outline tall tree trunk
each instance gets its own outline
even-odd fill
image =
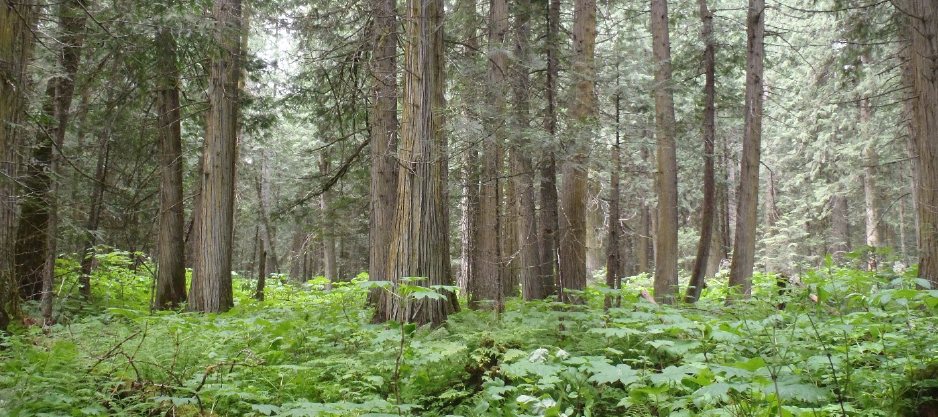
[[[503,273],[501,251],[502,212],[501,208],[502,190],[500,178],[501,172],[502,145],[505,137],[504,115],[506,104],[504,93],[507,70],[507,61],[506,40],[508,29],[508,13],[506,0],[490,0],[490,12],[488,26],[488,73],[487,96],[492,105],[484,117],[486,129],[482,144],[482,168],[479,198],[480,203],[476,221],[478,228],[477,243],[480,256],[470,283],[469,307],[474,309],[492,307],[499,311],[503,309]]]
[[[546,35],[547,53],[547,72],[545,90],[547,105],[544,127],[552,140],[551,145],[542,157],[540,171],[539,197],[540,203],[538,244],[542,263],[540,273],[545,296],[553,295],[556,291],[558,274],[558,242],[559,222],[558,199],[556,183],[556,165],[553,142],[557,132],[557,117],[556,104],[559,61],[558,48],[559,40],[560,0],[549,0],[546,4],[547,31]]]
[[[527,136],[531,121],[530,108],[530,22],[531,4],[530,0],[521,0],[516,3],[515,40],[516,74],[515,89],[515,104],[517,128],[515,135],[515,147],[511,153],[515,174],[514,178],[517,202],[519,212],[517,241],[520,246],[518,263],[522,288],[522,295],[525,300],[543,299],[546,295],[541,276],[542,259],[538,244],[538,228],[535,201],[534,167],[530,154],[531,149]]]
[[[186,298],[183,181],[183,158],[182,151],[179,89],[180,85],[175,37],[168,29],[163,29],[157,34],[155,42],[159,83],[158,95],[159,111],[161,181],[160,186],[160,209],[158,253],[158,272],[156,294],[156,308],[177,308]]]
[[[201,175],[201,206],[199,221],[197,258],[190,291],[188,309],[192,311],[211,312],[225,312],[233,306],[233,297],[231,279],[236,151],[238,128],[238,107],[241,52],[240,48],[241,12],[241,0],[214,0],[213,14],[215,19],[214,40],[219,49],[213,56],[209,84],[209,95],[210,109],[206,119],[207,129],[203,153],[204,165]]]
[[[623,257],[620,248],[620,182],[621,160],[620,154],[621,132],[620,126],[621,120],[621,92],[617,91],[615,98],[615,142],[611,154],[612,163],[610,169],[610,189],[608,223],[607,228],[608,232],[607,247],[606,273],[605,282],[610,289],[620,289],[622,276],[624,271],[622,259],[628,259]],[[614,298],[608,295],[603,302],[606,309],[612,307]],[[620,87],[618,66],[616,67],[616,86]]]
[[[333,282],[337,280],[336,244],[333,226],[335,219],[332,213],[332,190],[326,190],[320,194],[320,207],[322,219],[322,226],[323,256],[325,269],[324,276],[327,280],[326,289],[331,290]],[[329,175],[330,167],[330,162],[325,150],[319,156],[319,164],[320,174],[324,176]]]
[[[80,294],[88,301],[91,296],[91,285],[90,278],[94,262],[95,248],[97,241],[97,234],[103,202],[109,160],[110,142],[109,132],[105,132],[100,139],[98,154],[96,165],[96,170],[89,209],[89,214],[85,229],[86,237],[82,253],[80,276]]]
[[[582,302],[565,290],[583,290],[586,286],[586,220],[588,177],[588,151],[594,132],[592,126],[595,122],[596,108],[594,93],[594,53],[596,37],[596,6],[594,0],[575,0],[573,34],[574,54],[572,68],[574,90],[569,107],[575,132],[566,147],[567,154],[562,167],[563,179],[561,197],[562,214],[559,255],[560,285],[558,291],[562,302]]]
[[[85,16],[81,10],[83,6],[79,0],[70,0],[59,5],[59,18],[61,50],[58,63],[63,74],[48,80],[45,103],[42,107],[41,125],[36,138],[37,146],[26,166],[21,211],[16,234],[16,273],[20,280],[21,297],[37,300],[42,296],[44,275],[51,277],[52,271],[43,272],[49,256],[48,249],[55,246],[48,243],[49,229],[54,228],[54,196],[52,192],[56,170],[55,151],[64,141],[74,89],[74,80],[80,60],[85,22]]]
[[[778,257],[782,255],[777,244],[771,243],[776,233],[774,229],[779,218],[776,203],[777,200],[775,182],[776,184],[775,174],[770,169],[767,186],[765,194],[764,216],[766,248],[765,253],[765,270],[766,274],[778,272],[779,264],[779,259]]]
[[[743,146],[740,168],[740,182],[738,196],[736,232],[730,274],[729,285],[741,298],[748,298],[751,294],[751,279],[753,271],[757,222],[759,178],[762,126],[763,91],[764,22],[765,0],[750,0],[747,21],[747,60],[745,122]],[[731,293],[726,301],[730,303],[737,295]]]
[[[588,181],[586,220],[586,266],[587,276],[592,276],[595,272],[600,270],[604,267],[606,258],[604,236],[606,232],[606,223],[602,205],[601,184],[595,180]]]
[[[713,14],[708,8],[706,0],[698,0],[702,24],[701,35],[705,45],[704,60],[705,83],[704,90],[703,133],[704,142],[703,147],[704,168],[703,201],[702,205],[700,238],[692,272],[685,297],[685,302],[692,303],[697,301],[705,284],[705,280],[711,249],[713,231],[715,227],[715,169],[714,164],[715,142],[715,43],[713,37]]]
[[[20,314],[17,275],[15,265],[16,223],[18,197],[16,179],[19,175],[20,155],[24,130],[22,125],[28,103],[29,83],[27,67],[32,55],[33,31],[36,16],[35,1],[3,0],[0,4],[0,63],[0,111],[0,332],[6,331],[10,322]]]
[[[198,255],[200,237],[199,236],[201,224],[200,218],[202,207],[202,182],[201,177],[204,170],[204,149],[199,159],[196,171],[198,175],[195,181],[194,187],[195,191],[192,198],[192,206],[190,218],[186,224],[185,241],[185,266],[194,270],[196,266],[196,262]]]
[[[263,231],[262,236],[266,244],[265,249],[267,252],[267,273],[280,273],[280,260],[277,255],[276,246],[276,229],[271,219],[271,208],[273,201],[270,188],[272,183],[270,174],[269,163],[269,157],[268,152],[261,150],[260,173],[256,184],[260,211],[259,213]]]
[[[498,171],[508,174],[508,180],[503,181],[504,198],[500,202],[503,219],[500,223],[502,227],[499,246],[502,272],[499,273],[502,278],[502,298],[515,296],[519,295],[520,286],[519,249],[518,239],[519,235],[518,228],[520,212],[518,202],[518,194],[515,179],[520,173],[514,169],[514,164],[509,163],[507,167]],[[510,144],[506,144],[503,151],[509,153],[508,160],[511,161],[513,151],[509,149]]]
[[[62,74],[48,81],[46,101],[42,109],[44,122],[38,132],[36,140],[38,144],[27,167],[24,183],[25,188],[20,219],[17,230],[16,254],[17,274],[21,280],[21,294],[26,298],[41,299],[41,311],[47,322],[51,322],[54,269],[56,254],[57,217],[56,182],[58,167],[58,157],[55,152],[62,149],[69,120],[69,116],[84,38],[86,16],[83,11],[85,4],[80,0],[70,0],[58,5],[61,50],[58,63]]]
[[[850,252],[850,247],[848,201],[842,186],[838,185],[834,195],[831,199],[831,222],[833,243],[831,247],[832,258],[839,262],[842,262],[846,253]]]
[[[291,241],[290,278],[296,282],[302,282],[303,278],[302,274],[303,262],[307,248],[307,234],[303,227],[304,221],[297,217],[294,227],[295,227],[293,236]]]
[[[254,298],[259,301],[264,301],[264,291],[266,283],[267,271],[267,261],[268,255],[265,241],[261,234],[258,234],[259,239],[260,252],[257,284],[254,295]]]
[[[444,89],[443,70],[443,2],[439,0],[407,0],[404,45],[405,54],[403,107],[399,152],[400,164],[395,219],[388,262],[388,277],[397,287],[406,276],[422,278],[410,284],[423,285],[453,285],[448,249],[449,220],[446,216],[446,140],[443,134]],[[384,293],[376,308],[376,320],[393,320],[440,325],[450,313],[457,311],[459,307],[454,294],[446,293],[442,301],[426,298],[419,300],[401,300],[401,295]]]
[[[651,255],[650,247],[652,246],[651,227],[651,214],[647,202],[643,201],[640,203],[639,224],[639,237],[636,239],[638,264],[637,268],[639,273],[645,273],[650,271],[649,262]]]
[[[369,115],[370,121],[371,161],[371,190],[370,195],[371,207],[369,227],[369,279],[376,281],[386,281],[387,264],[392,232],[396,214],[398,165],[394,155],[397,150],[398,134],[397,105],[397,25],[396,0],[372,0],[373,29],[371,71],[373,96]],[[376,301],[378,293],[374,293],[369,297],[372,302]]]
[[[915,147],[917,151],[918,199],[917,211],[919,215],[919,277],[930,280],[934,286],[938,285],[938,79],[936,75],[938,71],[938,3],[931,0],[906,0],[898,3],[903,5],[901,12],[907,14],[907,21],[911,28],[908,32],[911,37],[909,57],[909,67],[912,84],[912,125]]]
[[[677,229],[678,225],[677,206],[677,169],[675,135],[675,123],[672,79],[668,10],[667,0],[651,0],[651,9],[655,86],[655,110],[657,153],[657,174],[658,208],[655,260],[654,292],[657,300],[664,303],[672,303],[678,290],[678,272]]]

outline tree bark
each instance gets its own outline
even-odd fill
[[[846,253],[850,252],[849,223],[848,201],[842,186],[839,186],[831,200],[831,222],[833,243],[831,247],[832,259],[842,262]]]
[[[938,4],[931,0],[904,0],[900,12],[907,14],[907,22],[911,28],[908,32],[911,38],[908,64],[912,83],[912,129],[917,152],[918,198],[917,211],[919,215],[919,277],[933,282],[933,287],[938,286],[938,77]]]
[[[556,163],[554,151],[554,142],[557,131],[557,118],[556,105],[559,58],[558,54],[560,10],[560,0],[551,0],[544,3],[548,6],[546,11],[547,29],[546,38],[547,42],[547,71],[545,91],[547,105],[544,127],[551,140],[548,150],[542,155],[540,171],[539,198],[540,206],[538,243],[542,265],[540,269],[541,283],[545,297],[555,294],[558,283],[558,242],[559,222],[558,199],[556,183]]]
[[[443,134],[444,89],[443,70],[443,2],[439,0],[408,0],[406,5],[404,45],[404,89],[399,152],[400,156],[395,221],[389,255],[387,275],[395,287],[394,294],[384,293],[376,308],[376,319],[380,321],[393,320],[440,325],[449,314],[458,310],[455,294],[444,291],[444,299],[402,300],[395,288],[407,277],[419,278],[413,285],[453,285],[447,244],[449,227],[445,205],[446,140]]]
[[[502,150],[505,134],[505,116],[506,103],[504,93],[507,68],[506,38],[508,33],[508,9],[506,0],[490,0],[490,12],[488,26],[488,74],[487,95],[491,106],[485,116],[485,133],[482,142],[482,168],[479,198],[480,203],[476,218],[479,256],[473,277],[470,281],[470,291],[469,306],[473,309],[492,307],[501,312],[504,306],[502,294],[503,288],[504,270],[501,266],[502,260],[502,212],[501,208],[502,192],[500,177]]]
[[[703,62],[705,75],[703,120],[703,145],[704,171],[703,198],[701,218],[700,238],[692,272],[685,297],[685,302],[692,303],[697,301],[705,284],[705,280],[711,249],[713,231],[715,227],[715,169],[714,164],[715,142],[715,43],[713,37],[713,16],[707,5],[706,0],[698,0],[702,24],[701,35],[705,45],[704,58]]]
[[[737,289],[726,299],[729,304],[735,297],[748,298],[751,294],[751,278],[753,273],[757,220],[759,177],[761,144],[763,96],[764,17],[765,7],[764,0],[750,0],[747,21],[747,63],[745,121],[743,147],[740,165],[740,181],[738,197],[736,230],[729,282],[729,286]]]
[[[659,302],[671,304],[678,290],[677,215],[677,172],[674,105],[672,86],[672,77],[667,0],[651,0],[651,9],[655,86],[655,113],[656,125],[658,209],[655,258],[654,297]]]
[[[185,251],[183,191],[183,164],[179,89],[180,83],[177,61],[176,41],[174,35],[167,29],[163,29],[157,34],[155,42],[159,83],[158,94],[160,141],[160,168],[161,172],[160,193],[160,223],[157,260],[158,272],[156,294],[156,309],[175,308],[186,300]]]
[[[535,201],[534,168],[530,153],[531,148],[527,136],[531,121],[530,108],[530,14],[531,0],[521,0],[516,3],[515,42],[515,56],[517,60],[515,68],[517,76],[514,88],[517,129],[515,135],[515,146],[511,154],[515,173],[514,178],[517,199],[516,203],[519,211],[518,225],[519,263],[523,299],[528,300],[544,299],[546,295],[541,276],[542,259],[538,244],[538,228]]]
[[[241,14],[241,0],[214,0],[213,14],[215,18],[214,39],[219,49],[212,59],[209,83],[209,95],[210,109],[206,121],[207,129],[203,153],[204,165],[201,177],[201,207],[199,221],[197,259],[190,290],[188,307],[189,311],[214,312],[225,312],[233,306],[233,298],[231,278],[236,152],[238,128],[238,107],[241,52],[240,48]]]
[[[32,55],[33,31],[36,18],[35,1],[3,0],[0,4],[0,63],[0,117],[0,332],[6,331],[10,322],[20,314],[17,274],[15,264],[16,226],[18,196],[16,180],[20,173],[20,155],[24,130],[22,126],[28,104],[29,82],[27,67]]]
[[[864,178],[864,188],[866,208],[865,212],[866,216],[866,245],[872,249],[869,255],[868,266],[869,270],[873,271],[877,269],[878,264],[877,255],[874,249],[881,246],[881,242],[879,222],[879,214],[877,196],[876,182],[875,178],[878,164],[878,156],[871,146],[866,146],[864,150],[864,164],[866,167]]]
[[[562,219],[560,223],[560,284],[558,288],[561,302],[583,302],[579,298],[572,295],[567,290],[585,290],[587,277],[586,264],[586,218],[588,183],[589,146],[593,135],[592,123],[595,123],[596,109],[594,93],[594,53],[596,37],[596,8],[594,0],[576,0],[574,4],[574,19],[573,34],[574,54],[572,68],[574,91],[568,106],[574,127],[574,135],[566,146],[567,156],[562,167],[563,179],[561,197]]]
[[[369,115],[370,121],[371,163],[371,190],[370,195],[371,207],[369,227],[369,278],[374,281],[386,281],[388,255],[396,212],[398,167],[395,157],[398,139],[397,100],[397,25],[396,0],[372,0],[373,30],[371,70],[372,84],[372,101]],[[369,298],[373,303],[376,299],[377,293],[373,293]]]
[[[606,273],[605,282],[610,289],[621,289],[621,281],[624,270],[622,260],[620,246],[620,182],[621,160],[620,154],[621,140],[621,131],[620,127],[621,117],[621,92],[617,92],[615,98],[615,142],[611,154],[612,163],[610,169],[610,189],[608,223],[607,228],[608,232],[607,245]],[[608,295],[603,302],[606,309],[612,307],[616,299]],[[620,86],[617,65],[616,87]]]

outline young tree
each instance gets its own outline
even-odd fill
[[[397,286],[406,278],[419,278],[416,285],[452,285],[448,248],[449,227],[445,206],[446,139],[443,134],[444,87],[443,72],[443,2],[439,0],[408,0],[406,5],[404,43],[403,113],[401,123],[397,197],[395,218],[388,262],[388,279]],[[402,300],[399,294],[384,293],[376,308],[376,320],[393,320],[440,325],[450,313],[458,310],[455,294],[447,293],[443,299]]]
[[[206,120],[207,127],[203,152],[203,167],[201,173],[201,200],[200,205],[197,256],[189,298],[188,309],[192,311],[211,312],[225,312],[233,306],[233,297],[231,280],[236,151],[238,128],[238,108],[241,49],[241,0],[214,0],[213,15],[215,19],[214,38],[217,50],[212,59],[208,91],[210,107]]]
[[[17,209],[17,187],[15,179],[18,178],[20,161],[19,156],[24,130],[22,126],[28,101],[29,81],[27,74],[27,66],[31,57],[33,37],[32,32],[35,19],[35,1],[3,0],[0,3],[0,29],[0,68],[0,332],[5,331],[12,318],[18,315],[18,286],[15,264],[15,232]]]
[[[657,149],[658,224],[655,259],[655,273],[654,284],[655,298],[661,302],[672,303],[678,289],[677,246],[677,230],[678,226],[677,209],[677,172],[674,105],[672,86],[672,71],[667,0],[651,0],[651,25],[654,61],[656,133]]]
[[[754,264],[757,221],[763,102],[764,15],[765,9],[765,0],[750,0],[747,21],[747,53],[745,121],[742,156],[740,166],[740,182],[738,196],[736,231],[730,274],[729,285],[740,297],[747,298],[751,295],[751,280]],[[726,301],[729,302],[736,296],[731,294]]]
[[[708,8],[706,0],[698,0],[702,24],[701,37],[705,46],[703,64],[705,76],[703,122],[703,134],[704,144],[703,148],[704,168],[703,201],[702,205],[700,237],[698,248],[685,298],[686,302],[693,303],[698,300],[704,285],[710,254],[716,214],[715,187],[714,147],[715,133],[715,43],[713,37],[713,14]]]
[[[183,190],[183,163],[179,90],[180,86],[175,35],[167,28],[162,28],[155,38],[156,64],[158,75],[158,117],[160,148],[160,210],[157,263],[158,271],[156,290],[156,308],[175,308],[186,300],[185,253]]]

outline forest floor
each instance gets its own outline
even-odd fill
[[[917,289],[913,271],[876,273],[831,266],[799,277],[804,284],[780,295],[773,278],[756,275],[752,300],[724,307],[725,278],[714,278],[697,305],[656,306],[638,297],[650,283],[647,276],[634,277],[621,292],[621,306],[603,310],[603,296],[620,293],[596,285],[581,294],[588,304],[575,306],[511,299],[500,318],[490,311],[462,311],[437,329],[395,323],[371,324],[364,275],[325,293],[318,281],[296,286],[283,277],[269,278],[265,302],[252,300],[253,280],[235,279],[236,307],[223,315],[149,311],[152,274],[148,268],[133,269],[126,252],[99,256],[93,305],[78,302],[72,262],[63,260],[57,325],[24,327],[0,339],[0,415],[172,415],[385,416],[392,415],[461,416],[877,416],[920,415],[938,395],[938,321],[935,317],[938,291]]]

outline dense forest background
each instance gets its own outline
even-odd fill
[[[406,321],[437,328],[459,310],[472,309],[502,319],[535,309],[563,341],[569,313],[584,307],[595,320],[632,302],[674,313],[703,298],[716,327],[737,303],[769,302],[777,315],[787,302],[835,316],[859,306],[826,306],[835,291],[818,282],[840,276],[841,302],[857,294],[887,304],[898,290],[922,305],[905,311],[925,326],[908,332],[931,329],[938,270],[938,7],[932,0],[750,0],[748,4],[722,0],[516,0],[466,1],[420,0],[208,1],[2,0],[0,18],[0,329],[13,340],[41,327],[57,328],[113,304],[114,296],[136,298],[138,311],[236,312],[270,297],[302,310],[299,299],[365,323],[398,323],[401,350],[381,401],[393,399],[392,412],[459,409],[401,397]],[[827,345],[830,375],[805,384],[836,395],[807,393],[839,405],[828,412],[849,414]],[[567,409],[536,395],[507,414]],[[479,335],[478,348],[494,350],[479,363],[503,360],[506,347]],[[204,413],[201,391],[211,370],[188,388]],[[775,407],[765,409],[784,415],[775,370]],[[892,412],[914,406],[895,393]],[[116,360],[122,341],[97,362]],[[816,344],[835,343],[813,327]],[[908,369],[907,388],[924,377]],[[714,397],[729,405],[740,399],[724,393]],[[909,357],[928,354],[903,345]],[[619,388],[633,384],[619,371]],[[654,391],[641,398],[665,401]]]

